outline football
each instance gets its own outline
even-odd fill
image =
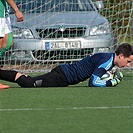
[[[113,79],[114,75],[111,71],[107,71],[101,78],[101,80],[103,80],[107,81],[111,79]]]

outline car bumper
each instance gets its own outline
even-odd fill
[[[112,39],[113,37],[109,35],[105,35],[103,36],[95,36],[80,38],[75,38],[71,39],[65,38],[56,40],[56,39],[51,40],[35,39],[15,39],[13,49],[12,47],[12,52],[11,56],[16,60],[25,61],[44,61],[48,60],[47,57],[39,58],[38,57],[38,53],[36,57],[35,54],[32,52],[38,51],[43,51],[43,53],[44,54],[45,54],[44,52],[49,52],[49,53],[55,51],[75,51],[76,53],[76,51],[91,50],[89,53],[86,54],[93,54],[100,51],[101,52],[109,51],[109,50],[113,51],[115,46],[114,43],[114,39]],[[61,59],[52,59],[52,61],[61,61],[65,60],[63,58]],[[77,58],[73,58],[73,60],[79,60],[79,58],[85,57],[83,56],[78,56]],[[71,59],[68,57],[72,55],[67,55],[68,58],[65,58],[66,61]],[[51,47],[51,45],[56,45],[55,47]],[[40,57],[42,53],[41,52],[40,52]],[[77,46],[74,45],[77,44]],[[69,54],[71,54],[70,52]]]

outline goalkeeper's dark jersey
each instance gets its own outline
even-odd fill
[[[65,74],[70,85],[73,85],[86,80],[86,79],[90,78],[89,81],[89,86],[111,86],[111,81],[109,81],[101,80],[102,75],[106,73],[107,71],[112,69],[114,66],[114,62],[113,64],[114,58],[115,53],[98,53],[96,54],[87,56],[87,57],[79,61],[71,63],[66,64],[62,64],[61,66]]]

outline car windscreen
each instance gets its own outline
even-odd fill
[[[39,1],[34,0],[28,1],[30,0],[25,0],[19,1],[21,0],[16,0],[16,3],[19,9],[24,13],[34,13],[51,12],[67,12],[84,11],[93,11],[95,10],[93,5],[92,4],[89,0],[41,0],[43,1],[37,0]],[[11,12],[12,13],[13,13],[12,9]]]

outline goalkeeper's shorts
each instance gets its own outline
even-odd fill
[[[41,78],[42,82],[41,87],[65,87],[69,85],[68,81],[63,70],[62,70],[61,66],[58,66],[52,70],[51,71],[51,72],[38,76],[33,78],[38,88],[37,81],[38,80],[40,80]]]

